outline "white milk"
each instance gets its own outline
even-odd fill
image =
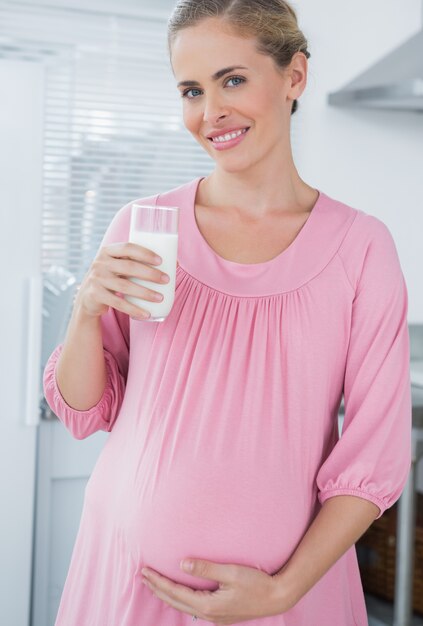
[[[162,321],[169,313],[173,305],[175,291],[178,237],[177,233],[150,232],[138,231],[131,231],[129,240],[150,250],[159,255],[163,260],[162,264],[151,266],[159,269],[171,277],[169,283],[163,284],[131,277],[128,278],[133,282],[163,294],[164,298],[162,302],[154,302],[132,296],[124,295],[125,299],[151,313],[151,317],[145,321]]]

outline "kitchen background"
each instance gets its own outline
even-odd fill
[[[166,55],[165,30],[173,0],[33,0],[25,2],[0,0],[0,275],[3,288],[1,315],[0,389],[2,396],[0,454],[0,607],[1,623],[10,626],[53,626],[79,520],[85,484],[108,434],[98,433],[83,441],[75,441],[50,411],[42,397],[41,376],[47,358],[65,332],[76,287],[89,266],[113,214],[129,200],[171,188],[211,170],[213,163],[182,126],[179,98]],[[421,0],[357,0],[353,2],[298,0],[294,3],[311,52],[308,84],[292,122],[292,143],[296,165],[304,181],[332,196],[384,220],[395,240],[409,291],[409,316],[413,379],[417,384],[423,373],[423,245],[423,8]],[[415,522],[415,490],[423,495],[423,463],[416,463],[417,477],[412,476],[399,504],[397,536],[379,531],[379,541],[390,540],[392,554],[397,549],[397,586],[394,603],[368,592],[369,626],[423,624],[423,616],[416,611],[412,619],[410,572],[420,569],[423,598],[423,546],[413,549],[421,533]],[[413,386],[413,438],[416,460],[423,451],[423,387]],[[364,571],[369,565],[373,577],[396,566],[374,563],[384,550],[362,543],[359,552]],[[347,88],[365,86],[371,89],[346,96]],[[400,84],[393,96],[381,86]],[[388,56],[405,43],[405,49]]]

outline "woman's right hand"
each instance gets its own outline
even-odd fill
[[[137,244],[128,242],[105,245],[100,248],[81,284],[76,295],[75,304],[80,307],[85,314],[95,317],[100,316],[108,311],[110,306],[117,310],[127,314],[134,319],[146,319],[151,315],[145,310],[129,302],[116,293],[133,296],[154,302],[162,301],[162,293],[159,299],[155,299],[155,291],[130,281],[128,277],[133,277],[162,284],[169,283],[169,276],[151,265],[160,265],[162,260],[158,261],[154,252]],[[167,276],[167,280],[161,280]]]

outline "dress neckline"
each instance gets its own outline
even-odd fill
[[[195,214],[195,202],[200,181],[206,177],[200,176],[158,197],[162,203],[181,207],[180,218],[180,243],[178,247],[178,256],[180,269],[208,287],[232,296],[239,297],[256,298],[279,295],[295,291],[310,281],[325,268],[336,253],[346,233],[357,213],[355,209],[336,200],[319,190],[319,195],[306,221],[291,244],[274,258],[260,263],[244,264],[223,258],[210,246],[199,230]]]
[[[315,189],[319,194],[313,206],[307,219],[294,239],[286,248],[273,258],[259,263],[242,263],[226,259],[216,252],[210,245],[201,232],[197,220],[195,210],[196,200],[199,187],[202,180],[206,178],[205,176],[200,176],[193,181],[194,186],[192,200],[192,204],[190,211],[192,218],[193,229],[197,236],[207,248],[220,262],[233,267],[237,266],[249,268],[264,268],[271,265],[276,264],[282,260],[282,257],[291,254],[291,249],[300,245],[302,239],[307,236],[307,232],[312,226],[312,222],[316,219],[316,215],[319,211],[322,199],[322,193],[319,189]]]

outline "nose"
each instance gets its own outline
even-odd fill
[[[203,116],[204,121],[211,125],[215,125],[220,119],[224,119],[230,113],[229,109],[225,103],[221,101],[218,97],[212,97],[208,96],[210,97],[205,98],[205,102]]]

